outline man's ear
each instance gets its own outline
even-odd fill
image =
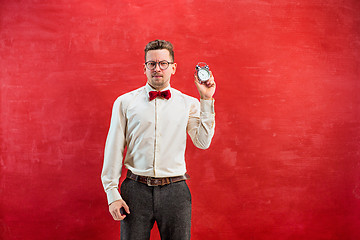
[[[176,71],[177,65],[177,63],[173,63],[175,64],[172,64],[172,75],[174,75]]]

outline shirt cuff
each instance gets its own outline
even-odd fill
[[[107,193],[108,204],[110,205],[112,203],[118,200],[122,199],[120,194],[118,190],[115,188],[108,190]]]
[[[215,100],[214,99],[208,100],[200,99],[200,108],[201,112],[204,112],[213,114],[215,113],[214,108],[214,104]]]

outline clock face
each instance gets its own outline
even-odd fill
[[[199,71],[198,69],[198,77],[200,81],[205,81],[209,80],[210,76],[210,75],[209,71],[208,71],[204,69],[200,69]]]

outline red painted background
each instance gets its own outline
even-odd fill
[[[216,131],[211,148],[204,151],[196,149],[189,143],[186,154],[188,169],[192,178],[189,183],[193,196],[192,240],[231,239],[360,239],[360,2],[356,0],[265,0],[243,1],[238,0],[110,1],[97,0],[9,1],[1,0],[0,5],[0,50],[1,106],[0,141],[1,145],[0,172],[0,239],[42,240],[119,239],[120,224],[111,219],[100,180],[104,144],[109,125],[112,103],[119,95],[144,85],[146,80],[142,72],[143,50],[146,43],[155,39],[167,39],[174,43],[178,70],[172,81],[172,86],[194,96],[198,96],[192,77],[197,61],[206,61],[213,71],[218,86],[216,94]],[[159,239],[156,230],[152,239]]]

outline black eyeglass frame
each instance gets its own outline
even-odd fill
[[[150,70],[152,70],[156,69],[156,65],[159,65],[159,68],[162,70],[166,70],[168,68],[170,64],[174,64],[174,62],[169,62],[165,60],[161,60],[163,61],[149,61],[145,62],[145,66]],[[160,64],[161,63],[167,63],[167,67],[166,68],[162,68]],[[148,65],[148,63],[155,63],[154,67],[152,68],[151,69]]]

